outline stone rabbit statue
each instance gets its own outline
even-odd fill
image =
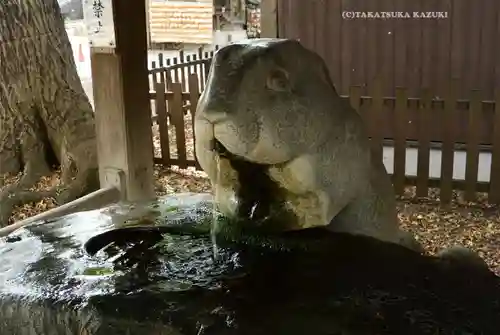
[[[273,215],[287,219],[280,229],[301,229],[311,227],[324,226],[332,231],[366,235],[383,241],[399,244],[419,252],[423,249],[410,233],[401,230],[396,210],[395,196],[390,179],[381,160],[373,157],[368,136],[360,115],[337,94],[323,59],[294,40],[262,38],[235,43],[218,50],[213,59],[206,87],[200,99],[195,117],[196,155],[200,165],[208,175],[215,189],[217,205],[223,213],[230,216],[238,215],[239,209],[245,202],[248,189],[256,189],[252,202],[271,202],[277,198],[282,205]]]

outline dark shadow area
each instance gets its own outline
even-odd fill
[[[269,167],[265,165],[252,163],[240,157],[229,152],[218,140],[214,140],[213,146],[215,151],[220,155],[220,159],[225,159],[229,160],[231,166],[238,174],[238,180],[239,188],[236,194],[239,200],[236,217],[249,218],[249,222],[251,226],[259,225],[261,229],[266,229],[276,231],[282,231],[283,227],[287,227],[288,223],[296,220],[295,214],[285,209],[285,191],[274,181],[269,176],[267,171]],[[268,224],[271,219],[273,224]]]
[[[259,246],[243,242],[226,242],[225,251],[232,255],[237,254],[238,267],[232,267],[220,280],[221,289],[208,292],[193,291],[182,299],[182,295],[161,299],[149,297],[163,307],[154,307],[165,311],[176,300],[176,312],[168,315],[178,321],[177,325],[188,334],[196,334],[198,325],[185,323],[199,313],[202,306],[213,309],[206,321],[204,334],[431,334],[495,334],[500,324],[500,279],[489,272],[485,272],[430,257],[425,257],[396,245],[384,243],[368,238],[328,233],[320,229],[310,229],[267,238],[280,240],[279,244]],[[145,237],[145,228],[140,240],[158,240],[157,230],[152,231],[149,238]],[[130,231],[130,240],[136,239],[138,235]],[[137,305],[144,297],[137,295],[138,302],[129,305]],[[122,246],[126,238],[122,234]],[[177,309],[181,305],[188,308]]]

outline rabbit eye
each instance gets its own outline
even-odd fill
[[[274,69],[272,70],[271,70],[267,78],[266,86],[270,89],[275,91],[279,91],[281,92],[290,90],[290,85],[288,73],[285,70],[281,69]]]

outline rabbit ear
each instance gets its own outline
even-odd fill
[[[281,92],[286,92],[291,90],[291,85],[289,79],[289,75],[287,71],[282,68],[273,68],[269,73],[267,77],[266,83],[266,87],[274,91]]]

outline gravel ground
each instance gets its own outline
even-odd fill
[[[500,275],[500,211],[498,207],[486,204],[486,196],[481,194],[477,203],[467,203],[463,201],[460,193],[456,191],[453,203],[446,208],[440,207],[437,190],[431,190],[429,198],[415,199],[415,187],[407,187],[404,197],[398,198],[398,207],[399,215],[403,228],[414,233],[418,239],[425,247],[430,255],[442,249],[456,244],[466,246],[478,252],[487,262],[493,271]],[[182,170],[175,167],[167,168],[157,165],[155,169],[155,188],[158,195],[172,194],[178,192],[211,192],[210,184],[203,172],[192,169]],[[28,204],[15,209],[10,221],[13,222],[42,212],[55,206],[53,199],[47,199],[41,202]],[[189,115],[186,119],[187,154],[189,158],[194,158],[191,121]],[[59,176],[56,172],[52,177],[43,179],[35,188],[40,189],[52,187],[59,183]],[[175,132],[174,127],[170,125],[169,134],[172,158],[176,156]],[[155,155],[160,156],[158,125],[153,127]],[[0,185],[13,183],[18,177],[0,177]]]

